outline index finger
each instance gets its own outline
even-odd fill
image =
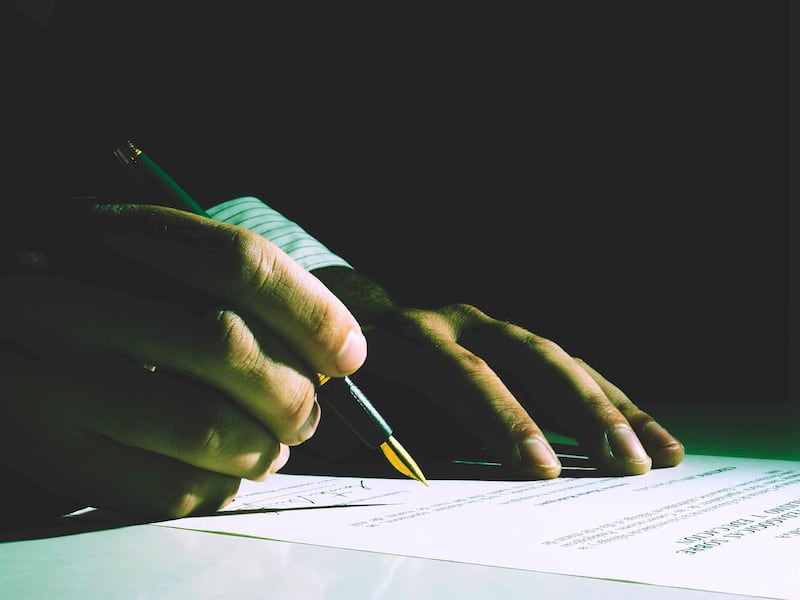
[[[95,205],[84,211],[84,218],[72,224],[72,235],[85,233],[90,238],[99,236],[101,246],[241,309],[252,315],[283,339],[309,366],[326,375],[341,376],[354,372],[366,359],[366,341],[355,318],[340,300],[315,277],[305,270],[276,245],[249,230],[170,208],[147,205]]]

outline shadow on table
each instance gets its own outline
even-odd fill
[[[11,514],[0,527],[0,542],[8,542],[60,537],[160,522],[166,519],[130,515],[102,509],[87,508],[58,518],[37,521],[29,519],[14,521]],[[298,452],[281,472],[288,474],[357,477],[403,478],[389,466],[379,451],[360,455],[361,461],[343,461],[333,462],[313,459]],[[432,481],[450,479],[497,481],[523,481],[520,476],[501,464],[480,456],[461,459],[424,461],[421,465],[427,478]],[[578,453],[576,446],[565,444],[553,444],[562,464],[562,478],[611,476],[599,469],[584,455]],[[346,505],[336,506],[222,511],[203,516],[241,514],[253,512],[271,512],[291,510],[312,510],[322,508],[350,508]]]

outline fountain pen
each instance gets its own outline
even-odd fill
[[[331,409],[361,440],[370,449],[380,449],[390,464],[400,473],[425,485],[429,485],[419,466],[393,435],[393,430],[365,395],[349,376],[334,378],[318,374],[319,396]],[[135,144],[131,140],[114,148],[114,155],[147,201],[208,217],[206,211],[196,202],[164,171]]]

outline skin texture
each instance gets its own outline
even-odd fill
[[[573,357],[556,343],[514,324],[495,319],[469,304],[456,304],[434,309],[409,308],[396,305],[383,288],[348,269],[329,268],[314,272],[347,303],[360,321],[369,341],[370,355],[361,372],[403,387],[404,391],[394,399],[403,406],[392,414],[391,424],[412,447],[435,456],[461,450],[463,436],[475,438],[476,446],[526,478],[556,478],[562,467],[538,422],[573,437],[602,470],[614,475],[639,475],[655,467],[670,467],[682,462],[684,445],[635,404],[617,387],[580,358]]]
[[[6,310],[0,316],[0,401],[6,425],[0,451],[7,478],[43,514],[57,514],[88,505],[159,517],[177,517],[216,510],[233,499],[241,479],[264,480],[287,464],[290,447],[306,443],[316,431],[321,417],[313,374],[375,376],[403,391],[390,419],[409,449],[453,450],[462,429],[475,439],[480,447],[527,479],[552,478],[562,469],[539,423],[553,424],[573,436],[606,471],[620,475],[634,475],[681,462],[683,446],[598,372],[551,341],[464,303],[430,309],[398,307],[380,285],[347,268],[327,268],[309,274],[269,241],[244,229],[167,208],[129,205],[102,206],[89,203],[71,209],[30,231],[20,229],[7,238],[16,250],[0,280]]]
[[[47,250],[31,262],[29,253],[0,279],[2,298],[0,396],[5,428],[0,444],[3,467],[63,501],[152,515],[177,516],[216,509],[231,500],[242,477],[261,481],[285,464],[291,447],[312,436],[320,420],[313,374],[341,376],[354,372],[366,358],[366,344],[357,321],[340,300],[269,241],[251,232],[171,209],[145,206],[86,207],[62,218],[59,229],[70,232],[71,243],[54,231],[17,232],[17,243],[33,247],[49,237]]]

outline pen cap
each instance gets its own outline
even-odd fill
[[[319,399],[338,415],[347,426],[371,449],[379,448],[392,434],[392,430],[365,395],[349,377],[331,379],[320,377],[322,385],[318,394]]]

